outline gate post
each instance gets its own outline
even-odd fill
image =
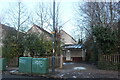
[[[60,68],[64,67],[63,66],[63,55],[61,53],[60,58]]]

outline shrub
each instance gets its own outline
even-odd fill
[[[48,55],[46,53],[50,54],[52,49],[52,45],[51,41],[44,40],[43,38],[38,37],[38,35],[36,34],[27,34],[25,37],[25,41],[24,42],[25,46],[25,50],[29,52],[31,53],[29,54],[33,57],[34,56],[43,56]]]
[[[2,57],[6,58],[10,58],[17,57],[22,54],[23,54],[24,50],[23,39],[22,35],[18,36],[21,38],[18,40],[17,41],[16,34],[17,33],[12,32],[14,33],[10,32],[12,33],[9,33],[5,36],[3,40],[2,53]]]
[[[99,48],[102,52],[102,53],[106,54],[117,53],[117,49],[116,51],[117,45],[116,47],[117,43],[117,35],[116,37],[117,33],[116,32],[111,30],[110,28],[104,27],[94,27],[93,30],[93,34],[96,38],[96,42],[98,43]]]
[[[118,70],[119,68],[120,63],[116,63],[105,61],[98,61],[98,65],[96,66],[100,69],[111,70]]]

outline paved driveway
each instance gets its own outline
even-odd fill
[[[97,69],[97,67],[93,65],[84,63],[74,63],[68,62],[70,63],[64,63],[64,65],[62,69],[58,68],[55,69],[55,73],[51,73],[51,68],[49,74],[45,75],[46,76],[50,77],[51,76],[55,77],[58,78],[56,77],[61,78],[117,78],[118,79],[119,78],[120,80],[120,77],[118,75],[118,71],[113,71],[103,70]],[[8,71],[8,73],[5,74],[8,74],[3,77],[9,76],[7,77],[20,77],[18,76],[7,75],[9,74],[9,69],[8,69],[7,73]],[[19,69],[17,68],[12,68],[14,69],[10,68],[10,70],[17,70]],[[13,74],[19,74],[19,72],[18,71]],[[30,77],[30,76],[22,76],[25,77]],[[40,76],[42,75],[38,75],[38,77]],[[31,76],[31,78],[32,77],[34,76]]]
[[[57,68],[56,71],[61,72],[55,75],[58,76],[59,76],[63,78],[119,78],[118,75],[118,71],[112,71],[104,70],[96,69],[98,68],[94,66],[94,65],[82,63],[74,63],[68,62],[70,63],[64,63],[63,69]]]

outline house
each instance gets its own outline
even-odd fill
[[[33,25],[28,31],[27,33],[35,33],[39,35],[40,37],[41,35],[48,40],[52,40],[52,34],[40,27],[36,25]],[[76,40],[63,30],[60,30],[60,35],[61,39],[60,39],[63,45],[70,44],[76,44]]]
[[[0,24],[0,59],[2,56],[3,51],[2,53],[2,48],[4,44],[3,45],[3,40],[5,37],[5,36],[9,34],[12,35],[16,36],[17,30],[12,27],[4,25],[5,24]],[[17,66],[18,64],[18,57],[16,57],[9,59],[7,62],[7,66]]]
[[[77,44],[76,40],[71,36],[63,30],[60,30],[61,39],[62,45],[63,46],[64,45],[73,44]]]
[[[67,45],[64,45],[63,48],[63,60],[66,61],[78,62],[86,60],[85,59],[85,48],[83,44],[71,44]]]
[[[85,52],[84,48],[83,50],[84,46],[76,43],[78,42],[71,36],[63,30],[60,30],[60,36],[59,34],[61,43],[63,53],[64,61],[75,61],[73,62],[83,61],[85,58]],[[28,30],[28,33],[38,33],[36,34],[41,35],[41,33],[44,37],[45,38],[49,39],[47,40],[52,40],[52,34],[48,32],[42,28],[38,27],[40,26],[34,25],[29,29],[31,30]]]
[[[3,24],[0,24],[0,42],[5,36],[6,35],[10,33],[16,34],[14,33],[17,32],[13,27],[7,26]]]
[[[36,25],[34,25],[26,32],[29,33],[33,33],[38,34],[38,36],[42,37],[44,39],[48,40],[52,40],[52,34],[40,27]]]
[[[0,24],[0,57],[2,57],[2,50],[3,42],[2,42],[6,35],[9,34],[15,34],[17,31],[12,27],[7,26],[3,24]]]
[[[85,59],[85,48],[83,44],[77,44],[77,41],[71,36],[63,30],[61,30],[60,32],[61,38],[61,42],[64,43],[60,46],[62,46],[63,53],[63,57],[64,61],[68,61],[77,62],[84,61]]]

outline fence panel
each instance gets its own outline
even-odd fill
[[[55,67],[59,67],[60,65],[60,56],[55,56]],[[52,67],[52,56],[47,58],[49,58],[49,64],[50,66],[48,67]]]
[[[8,66],[11,67],[17,67],[18,65],[18,57],[14,57],[14,58],[8,60]],[[59,67],[60,65],[60,56],[55,56],[55,67]],[[49,67],[52,67],[52,56],[48,57],[49,59]]]
[[[14,58],[8,60],[8,66],[11,67],[17,67],[18,65],[18,57],[14,57]]]
[[[101,55],[100,59],[98,60],[102,61],[100,60],[105,61],[116,63],[119,63],[120,61],[120,54],[113,54],[109,55]]]

